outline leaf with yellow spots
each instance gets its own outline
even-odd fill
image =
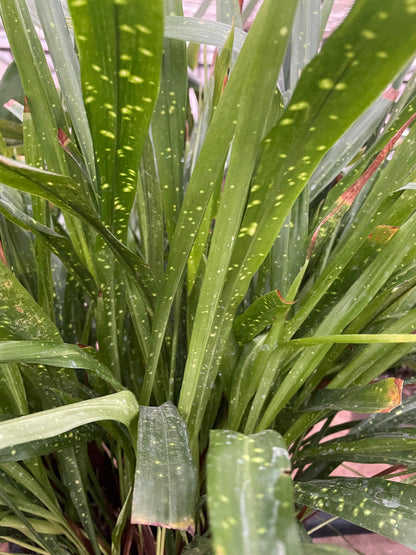
[[[290,467],[289,456],[283,439],[276,431],[270,430],[249,436],[226,430],[211,430],[207,463],[207,483],[208,509],[213,536],[214,552],[218,555],[250,555],[254,553],[292,554],[297,555],[301,552],[297,526],[294,516],[292,481],[288,474]]]
[[[333,478],[325,480],[316,480],[308,482],[295,482],[294,491],[296,502],[316,509],[321,509],[334,515],[340,515],[345,519],[375,533],[380,534],[413,549],[416,544],[416,534],[414,500],[414,485],[394,482],[379,478]],[[395,552],[400,553],[400,549],[398,545]]]
[[[135,198],[139,164],[145,139],[158,92],[163,38],[163,0],[126,0],[122,2],[115,0],[91,0],[87,2],[69,0],[68,4],[70,8],[80,59],[82,88],[95,151],[101,185],[101,216],[103,221],[119,239],[125,241],[130,213]]]
[[[238,342],[243,344],[249,342],[265,328],[274,322],[279,316],[283,316],[289,309],[293,302],[286,301],[278,290],[274,290],[264,295],[258,299],[242,314],[235,319],[233,326],[233,331]]]

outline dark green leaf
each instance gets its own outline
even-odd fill
[[[414,486],[401,483],[392,482],[377,478],[364,479],[358,478],[333,478],[326,480],[319,480],[308,482],[296,482],[294,487],[296,502],[340,516],[345,519],[367,529],[401,543],[412,549],[416,546],[415,507]],[[397,552],[401,552],[399,547]]]

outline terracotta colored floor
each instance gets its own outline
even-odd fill
[[[314,543],[338,545],[348,549],[353,553],[357,553],[365,555],[414,555],[416,551],[403,546],[387,538],[373,534],[358,534],[341,537],[335,537],[318,538],[314,539]]]

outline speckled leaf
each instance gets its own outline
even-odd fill
[[[0,339],[20,339],[29,340],[38,338],[44,340],[58,343],[62,342],[59,332],[53,323],[13,274],[4,263],[0,261],[0,304],[1,308],[0,321]]]
[[[148,297],[153,298],[155,287],[148,267],[140,256],[132,252],[115,237],[102,222],[88,198],[74,181],[69,177],[34,168],[0,155],[0,180],[11,187],[46,199],[55,204],[60,208],[83,220],[97,231],[109,245],[115,255],[131,275],[143,278],[143,285],[148,291]]]
[[[403,380],[396,378],[388,378],[372,384],[356,387],[351,387],[343,389],[325,389],[317,391],[301,410],[319,410],[324,409],[345,410],[361,413],[380,412],[390,412],[401,403],[401,399],[403,384]]]
[[[239,342],[244,344],[249,342],[266,327],[273,323],[279,315],[284,314],[294,302],[289,302],[284,299],[278,290],[270,292],[256,300],[245,312],[235,319],[233,326],[233,331],[236,338]]]
[[[109,384],[117,391],[123,390],[122,386],[106,367],[96,359],[90,356],[76,345],[64,344],[48,343],[41,341],[0,341],[0,363],[7,362],[23,362],[35,364],[41,364],[67,368],[83,368],[91,372]]]
[[[408,465],[412,468],[416,466],[416,438],[414,434],[403,431],[374,434],[370,437],[363,439],[346,438],[327,441],[317,446],[307,447],[297,454],[296,459],[293,463],[296,466],[319,460],[334,461],[340,463],[344,461],[367,463],[375,463],[398,464]]]
[[[152,120],[152,135],[156,156],[164,214],[164,219],[169,240],[172,238],[183,197],[183,166],[185,143],[185,127],[187,100],[186,42],[172,39],[165,39],[163,47],[162,68],[160,89]],[[181,0],[164,0],[165,14],[181,16],[183,12]]]
[[[174,405],[169,402],[157,407],[140,407],[137,451],[138,455],[133,495],[131,522],[138,524],[146,524],[189,531],[193,534],[196,497],[196,472],[189,446],[186,426]]]
[[[13,445],[0,449],[0,464],[4,463],[29,459],[35,456],[40,456],[59,451],[65,448],[74,446],[79,443],[85,443],[101,437],[104,432],[97,426],[91,424],[87,424],[76,429],[68,431],[50,438],[42,439],[17,445]]]
[[[53,63],[65,103],[71,117],[71,121],[79,142],[80,148],[84,158],[90,180],[97,187],[94,154],[92,140],[85,109],[82,99],[82,95],[79,62],[74,47],[73,38],[69,33],[61,0],[35,0],[37,11],[48,46],[49,53]]]
[[[165,36],[171,38],[195,42],[199,44],[206,44],[223,47],[232,29],[231,25],[223,23],[209,21],[195,17],[167,16],[165,23]],[[234,50],[238,52],[241,50],[247,35],[242,30],[237,28],[235,32]]]
[[[208,506],[215,553],[231,555],[250,555],[254,553],[270,553],[282,555],[286,553],[300,554],[300,547],[296,522],[294,516],[292,482],[287,473],[290,469],[289,456],[282,438],[277,432],[270,430],[251,436],[225,430],[212,430],[210,436],[210,443],[207,464],[207,484]]]
[[[100,555],[101,552],[97,540],[97,535],[95,530],[91,512],[91,504],[88,497],[87,480],[87,472],[82,463],[83,455],[87,455],[86,450],[86,444],[66,448],[58,454],[58,458],[62,475],[62,479],[64,484],[69,491],[69,494],[76,511],[85,531],[86,536],[90,542],[95,555]]]
[[[127,225],[136,192],[137,174],[143,146],[158,92],[163,38],[163,0],[91,0],[87,1],[69,0],[68,4],[71,12],[80,58],[82,88],[101,180],[102,219],[121,240],[127,238]]]
[[[34,441],[38,441],[54,437],[84,425],[105,420],[112,420],[120,422],[130,429],[137,417],[139,409],[135,396],[130,391],[123,391],[111,395],[74,403],[67,405],[16,418],[0,423],[0,449],[4,449]]]
[[[0,7],[2,19],[13,54],[18,68],[24,91],[33,118],[38,144],[49,170],[66,174],[67,172],[64,154],[59,144],[57,136],[58,128],[67,129],[66,117],[50,72],[43,49],[31,19],[25,0],[7,0],[1,2]]]
[[[30,229],[41,243],[58,257],[62,262],[70,273],[72,273],[77,281],[92,298],[95,298],[98,292],[98,288],[92,276],[82,263],[68,238],[55,232],[51,229],[38,222],[20,210],[14,205],[0,198],[0,212],[11,221],[25,229]]]
[[[392,482],[377,478],[364,479],[358,478],[334,478],[326,480],[319,480],[308,482],[295,482],[294,490],[296,502],[314,508],[321,509],[334,515],[339,516],[362,527],[401,543],[412,549],[416,546],[416,527],[414,486],[398,482]],[[401,552],[399,547],[397,553]]]
[[[389,414],[374,414],[362,420],[355,426],[351,430],[349,436],[362,437],[370,437],[375,433],[386,433],[393,432],[403,426],[416,426],[416,397],[412,395],[403,401],[403,403]]]
[[[272,0],[264,3],[255,24],[252,27],[208,128],[207,134],[196,165],[189,183],[177,224],[175,235],[170,246],[170,252],[164,284],[155,313],[154,323],[149,360],[141,400],[142,404],[148,404],[155,376],[157,363],[172,303],[186,266],[188,257],[216,183],[221,177],[231,141],[236,130],[236,124],[239,120],[239,144],[234,151],[233,169],[231,179],[241,185],[240,191],[233,182],[229,185],[238,189],[238,197],[232,205],[233,215],[224,206],[224,211],[230,227],[234,228],[245,205],[244,199],[259,140],[264,126],[263,111],[267,111],[269,98],[267,92],[274,94],[276,65],[278,57],[282,60],[287,41],[285,34],[274,40],[270,39],[275,30],[275,22],[278,17],[289,25],[294,14],[294,5],[288,2],[278,8]],[[216,257],[216,264],[221,268],[216,276],[216,280],[225,277],[225,266],[221,266],[221,260],[228,257],[228,247],[223,243],[216,248],[220,250]],[[240,103],[243,99],[247,110],[254,119],[249,122]],[[253,148],[248,148],[245,142],[249,133]],[[217,296],[219,288],[216,284],[214,296]],[[231,235],[227,240],[232,242],[235,238]],[[212,312],[212,293],[209,307]],[[245,146],[251,157],[246,157]],[[208,300],[210,293],[206,292],[204,296]],[[271,55],[271,47],[276,54]],[[244,82],[244,92],[240,84]],[[199,340],[198,351],[202,347]],[[200,307],[201,314],[206,310]]]

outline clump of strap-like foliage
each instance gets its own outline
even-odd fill
[[[264,0],[248,33],[248,20],[257,1],[216,0],[217,23],[201,19],[210,1],[203,1],[195,18],[184,18],[181,0],[1,0],[0,13],[15,60],[1,82],[0,93],[7,108],[0,113],[0,238],[0,538],[39,554],[189,553],[248,554],[332,552],[329,546],[312,546],[303,525],[314,510],[323,510],[414,548],[416,541],[415,495],[411,477],[399,484],[388,480],[394,474],[411,473],[416,465],[415,400],[401,400],[403,382],[391,369],[415,367],[416,289],[416,124],[415,75],[411,69],[416,50],[416,0],[359,0],[339,29],[323,42],[323,33],[333,0]],[[343,461],[388,464],[385,474],[365,479],[329,476]],[[187,76],[200,43],[218,47],[203,88]],[[342,409],[370,415],[362,420],[333,425],[334,417]],[[52,77],[37,33],[42,29],[57,77]]]

